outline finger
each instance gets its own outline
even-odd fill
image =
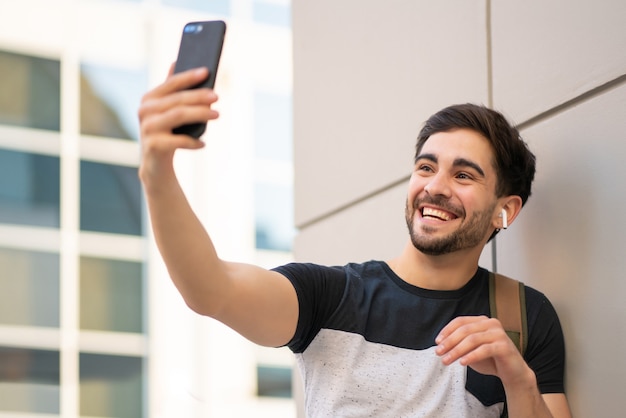
[[[155,135],[141,145],[144,155],[163,156],[172,156],[176,149],[197,149],[202,148],[206,145],[203,141],[194,139],[185,135]],[[148,161],[146,158],[144,161]],[[168,159],[172,157],[167,157]]]
[[[148,99],[154,97],[160,97],[182,90],[190,88],[205,80],[208,76],[208,70],[205,66],[199,68],[193,69],[170,75],[168,77],[164,82],[148,92],[144,95],[144,99]]]
[[[141,132],[143,137],[148,137],[151,135],[164,133],[171,134],[172,129],[179,126],[194,123],[205,123],[209,120],[217,119],[220,116],[218,112],[206,106],[178,106],[165,111],[157,113],[153,113],[143,118],[141,125]]]
[[[494,324],[490,323],[491,319],[483,316],[479,317],[459,317],[449,323],[442,331],[436,339],[437,346],[435,351],[438,355],[442,356],[453,349],[465,339],[472,335],[484,332],[491,326],[498,327],[500,323]]]
[[[435,341],[436,344],[440,344],[444,340],[452,334],[458,329],[469,324],[480,322],[489,318],[485,316],[460,316],[462,317],[457,317],[448,323],[440,332],[436,338]]]
[[[138,113],[140,121],[148,117],[153,114],[159,114],[180,106],[182,111],[186,108],[190,108],[196,106],[208,108],[218,100],[218,96],[210,89],[194,89],[192,90],[185,90],[177,92],[161,97],[144,97],[140,105]]]
[[[461,359],[461,364],[466,365],[470,362],[477,361],[493,356],[494,352],[494,348],[497,343],[499,336],[497,330],[491,329],[487,329],[478,332],[474,332],[466,336],[453,346],[450,346],[440,354],[443,363],[447,365]],[[487,357],[481,357],[482,354]]]
[[[508,352],[508,345],[506,340],[495,338],[491,337],[481,343],[470,349],[464,354],[459,354],[458,359],[461,365],[470,366],[485,360],[492,359],[500,355]]]

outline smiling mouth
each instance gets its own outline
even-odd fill
[[[422,211],[422,217],[425,218],[434,219],[444,221],[449,221],[457,218],[457,216],[452,213],[443,210],[430,207],[423,207],[421,213]]]

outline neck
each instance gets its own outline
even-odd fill
[[[434,256],[425,254],[417,250],[409,240],[402,253],[397,257],[387,262],[390,267],[401,279],[415,286],[432,290],[455,290],[464,286],[474,275],[478,267],[478,261],[482,251],[479,247],[447,254]]]

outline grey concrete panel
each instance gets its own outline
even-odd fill
[[[547,294],[559,313],[565,334],[567,347],[567,392],[575,417],[612,417],[623,416],[626,404],[621,383],[626,377],[626,306],[623,299],[626,292],[626,223],[623,215],[626,209],[626,85],[622,85],[524,130],[523,134],[538,156],[538,169],[534,193],[520,217],[498,240],[498,263],[502,272],[522,280]]]
[[[351,262],[359,262],[373,259],[384,260],[397,256],[404,247],[408,237],[404,214],[407,188],[403,185],[389,190],[312,225],[301,231],[296,238],[294,246],[294,256],[298,261],[311,262],[332,265],[341,265]]]
[[[297,1],[293,2],[294,64],[295,208],[296,225],[301,225],[397,181],[410,173],[416,136],[424,120],[434,112],[449,104],[469,101],[487,103],[487,82],[486,15],[485,3],[456,0],[443,2],[394,0],[385,2],[364,2],[360,0]]]
[[[506,111],[513,120],[520,123],[538,114],[553,108],[596,87],[608,82],[626,73],[626,3],[622,0],[579,1],[563,0],[531,0],[527,1],[492,1],[493,91],[495,106]]]

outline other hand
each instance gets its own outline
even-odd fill
[[[483,316],[466,316],[456,318],[445,326],[436,339],[436,354],[440,356],[444,364],[448,365],[458,360],[462,365],[471,367],[478,373],[498,376],[505,386],[517,384],[528,384],[529,376],[534,376],[515,345],[507,335],[499,320]]]

